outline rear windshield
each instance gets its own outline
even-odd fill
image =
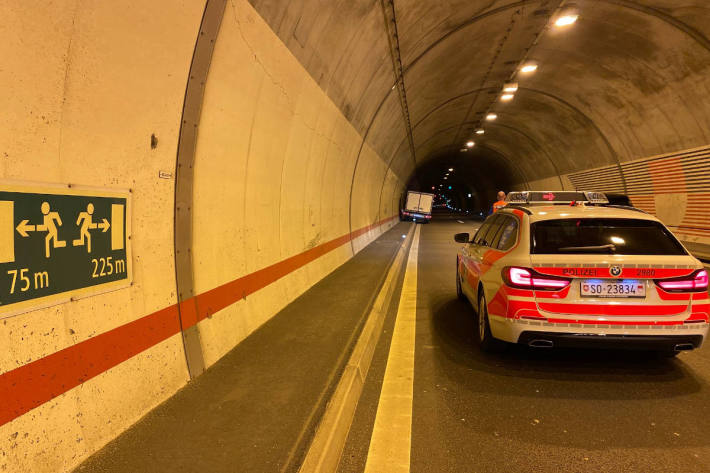
[[[660,223],[648,220],[594,218],[564,219],[535,222],[531,226],[531,254],[612,254],[635,255],[683,255],[687,254],[673,235]]]

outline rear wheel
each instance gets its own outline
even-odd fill
[[[503,342],[493,337],[490,328],[485,295],[482,288],[479,289],[478,308],[478,328],[479,344],[482,351],[487,352],[495,352],[499,351],[504,347]]]

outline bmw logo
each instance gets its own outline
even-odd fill
[[[622,268],[619,266],[615,265],[610,267],[609,271],[612,276],[616,277],[620,276],[622,272]]]

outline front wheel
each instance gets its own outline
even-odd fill
[[[493,337],[490,327],[485,296],[482,287],[479,291],[478,306],[478,324],[479,345],[482,351],[487,352],[495,352],[500,351],[503,347],[503,342]]]

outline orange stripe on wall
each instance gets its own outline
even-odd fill
[[[79,385],[179,333],[180,327],[178,308],[176,304],[155,312],[0,375],[0,426],[7,423]],[[394,215],[291,257],[182,302],[181,306],[190,317],[183,317],[184,329],[194,325],[208,316],[267,286],[286,275],[359,236],[396,218]],[[195,313],[195,300],[200,311]]]

